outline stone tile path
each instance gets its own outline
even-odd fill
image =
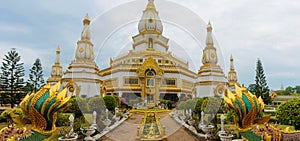
[[[104,137],[100,140],[105,141],[135,141],[135,138],[137,134],[137,126],[141,125],[143,115],[141,114],[133,114],[133,116],[126,121],[121,125],[109,133]],[[197,137],[196,139],[192,134],[187,131],[179,124],[166,113],[162,114],[159,114],[160,120],[160,124],[166,126],[166,134],[168,138],[168,141],[197,141]]]

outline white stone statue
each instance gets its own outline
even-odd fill
[[[224,121],[226,118],[226,117],[223,113],[220,118],[221,120],[221,129],[220,133],[225,133],[224,126]]]
[[[96,128],[97,126],[96,119],[97,121],[97,112],[95,111],[93,111],[93,122],[92,126]]]
[[[107,120],[108,118],[108,110],[107,108],[105,112],[106,118]]]
[[[202,111],[201,114],[201,125],[204,125],[204,111]]]

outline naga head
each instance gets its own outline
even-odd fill
[[[33,93],[28,95],[24,98],[20,104],[22,110],[23,110],[24,114],[28,117],[32,124],[32,125],[31,129],[38,132],[42,134],[52,134],[56,129],[55,123],[57,118],[57,111],[65,107],[72,96],[72,93],[71,93],[67,95],[68,90],[65,87],[61,92],[60,89],[61,84],[59,81],[58,83],[51,87],[50,88],[50,84],[47,84],[43,87],[36,93]]]
[[[235,87],[235,91],[233,94],[231,91],[227,89],[225,95],[223,95],[223,97],[228,109],[231,109],[236,113],[235,122],[237,126],[240,131],[246,131],[252,128],[254,124],[259,123],[257,124],[261,124],[269,121],[270,115],[260,118],[259,119],[259,114],[261,113],[264,108],[264,103],[261,97],[257,98],[256,95],[251,94],[243,85],[241,89],[240,87],[236,85]]]

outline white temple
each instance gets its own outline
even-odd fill
[[[90,40],[91,38],[89,26],[90,22],[88,15],[86,15],[83,21],[84,26],[81,35],[81,39],[77,42],[77,46],[75,54],[75,59],[70,64],[62,77],[56,77],[54,72],[48,80],[48,82],[52,83],[61,79],[65,87],[69,87],[76,92],[76,95],[87,97],[98,95],[102,96],[109,95],[117,95],[125,98],[129,100],[139,97],[148,102],[158,103],[161,99],[166,99],[175,101],[182,97],[188,96],[193,97],[221,96],[224,92],[225,88],[232,87],[237,81],[237,76],[233,66],[233,58],[231,58],[231,68],[227,78],[218,63],[218,57],[216,49],[214,45],[212,34],[212,25],[208,22],[207,31],[206,46],[203,51],[202,60],[202,65],[197,73],[189,69],[189,63],[173,56],[169,51],[168,38],[163,35],[163,24],[155,7],[153,0],[148,0],[148,3],[138,24],[138,34],[132,37],[133,41],[131,50],[125,55],[110,59],[110,67],[106,68],[98,68],[94,58],[94,51],[93,44]],[[52,72],[56,71],[59,64],[59,58],[53,68]]]

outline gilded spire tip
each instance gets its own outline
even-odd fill
[[[87,12],[84,18],[85,19],[89,20],[90,17],[89,16]]]
[[[146,10],[155,9],[154,0],[148,0],[148,4],[147,5]]]
[[[55,51],[60,52],[60,45],[58,43],[57,50]]]
[[[85,25],[89,25],[90,23],[89,17],[90,18],[87,12],[84,18],[83,23]]]
[[[207,27],[207,29],[210,33],[212,30],[212,26],[210,20],[209,21]]]

